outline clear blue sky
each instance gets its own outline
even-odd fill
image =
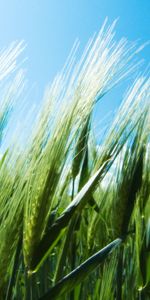
[[[106,16],[108,16],[110,24],[115,18],[120,17],[116,28],[117,34],[117,38],[124,36],[131,40],[135,40],[140,39],[142,43],[149,40],[150,14],[150,0],[71,0],[0,0],[0,49],[8,45],[14,40],[24,39],[27,44],[25,55],[28,59],[25,65],[27,69],[27,76],[29,80],[29,84],[36,82],[37,86],[36,94],[37,98],[41,97],[45,86],[62,67],[76,38],[80,39],[82,49],[92,34],[100,28]],[[109,108],[113,110],[120,101],[120,97],[122,90],[120,86],[117,91],[111,94],[110,99],[106,99],[103,105],[103,112],[107,111],[107,101],[109,101]],[[145,67],[149,62],[149,55],[150,47],[148,47],[138,56],[145,59]]]

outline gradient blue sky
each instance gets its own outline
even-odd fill
[[[149,40],[149,33],[150,1],[148,0],[97,0],[54,0],[56,1],[48,0],[0,0],[0,49],[8,45],[14,40],[19,40],[24,39],[27,44],[27,47],[24,54],[28,59],[24,66],[27,68],[27,76],[30,84],[36,83],[36,98],[41,97],[45,86],[62,67],[76,38],[81,41],[81,49],[83,48],[91,35],[100,28],[106,16],[108,16],[110,24],[114,19],[120,17],[116,29],[117,33],[115,37],[119,38],[124,36],[133,41],[139,39],[142,43]],[[108,102],[109,104],[109,109],[115,109],[120,102],[122,92],[125,86],[120,86],[117,91],[108,96],[102,106],[103,112],[103,116],[108,110]],[[149,53],[150,47],[146,47],[138,56],[145,59],[145,67],[149,62]]]

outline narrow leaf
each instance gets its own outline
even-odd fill
[[[56,243],[62,230],[62,229],[67,228],[66,227],[69,223],[76,210],[80,208],[81,210],[85,204],[88,198],[88,195],[91,195],[92,190],[93,190],[98,182],[98,181],[102,175],[103,177],[105,170],[106,172],[106,167],[108,163],[108,161],[106,161],[99,169],[89,180],[85,186],[84,184],[84,186],[74,199],[50,228],[46,233],[36,249],[32,258],[30,266],[29,265],[30,271],[35,270],[41,261],[43,261],[47,256],[50,250]]]
[[[107,257],[110,252],[121,243],[122,240],[118,238],[109,244],[101,250],[92,256],[83,263],[69,274],[62,279],[42,297],[38,300],[46,300],[57,299],[62,295],[69,292],[84,280],[95,268],[99,266],[99,264],[103,262]]]

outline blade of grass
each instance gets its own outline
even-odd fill
[[[30,266],[29,265],[29,270],[37,270],[37,266],[45,259],[49,252],[52,248],[58,239],[59,236],[62,231],[68,224],[77,209],[82,209],[88,198],[88,195],[92,193],[91,192],[100,179],[101,176],[104,176],[105,171],[106,167],[110,161],[106,161],[103,166],[99,168],[99,170],[91,177],[87,183],[81,190],[70,204],[55,222],[50,228],[45,235],[39,244],[36,250],[33,255]]]
[[[112,252],[117,246],[119,246],[122,241],[121,239],[116,239],[101,250],[92,256],[83,263],[60,281],[42,297],[38,300],[43,300],[58,299],[58,297],[70,291],[86,278],[93,270],[99,266],[99,264],[103,262],[107,258],[108,254]]]

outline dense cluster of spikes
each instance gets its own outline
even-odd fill
[[[81,58],[77,60],[77,53],[78,43],[75,44],[63,69],[46,90],[39,114],[30,133],[30,137],[25,145],[20,149],[16,139],[3,147],[10,116],[12,111],[24,92],[24,71],[18,69],[16,61],[24,48],[23,43],[14,44],[0,52],[0,81],[5,83],[1,86],[0,126],[0,143],[2,147],[0,160],[0,299],[5,300],[13,299],[36,300],[61,299],[66,300],[89,299],[93,300],[150,299],[150,146],[149,134],[150,130],[150,81],[147,74],[136,78],[127,93],[111,125],[99,143],[98,138],[94,138],[93,121],[93,111],[100,100],[117,84],[136,70],[141,62],[135,62],[136,54],[143,48],[135,43],[130,43],[125,39],[116,42],[114,29],[116,21],[110,27],[106,20],[97,36],[90,39]]]

